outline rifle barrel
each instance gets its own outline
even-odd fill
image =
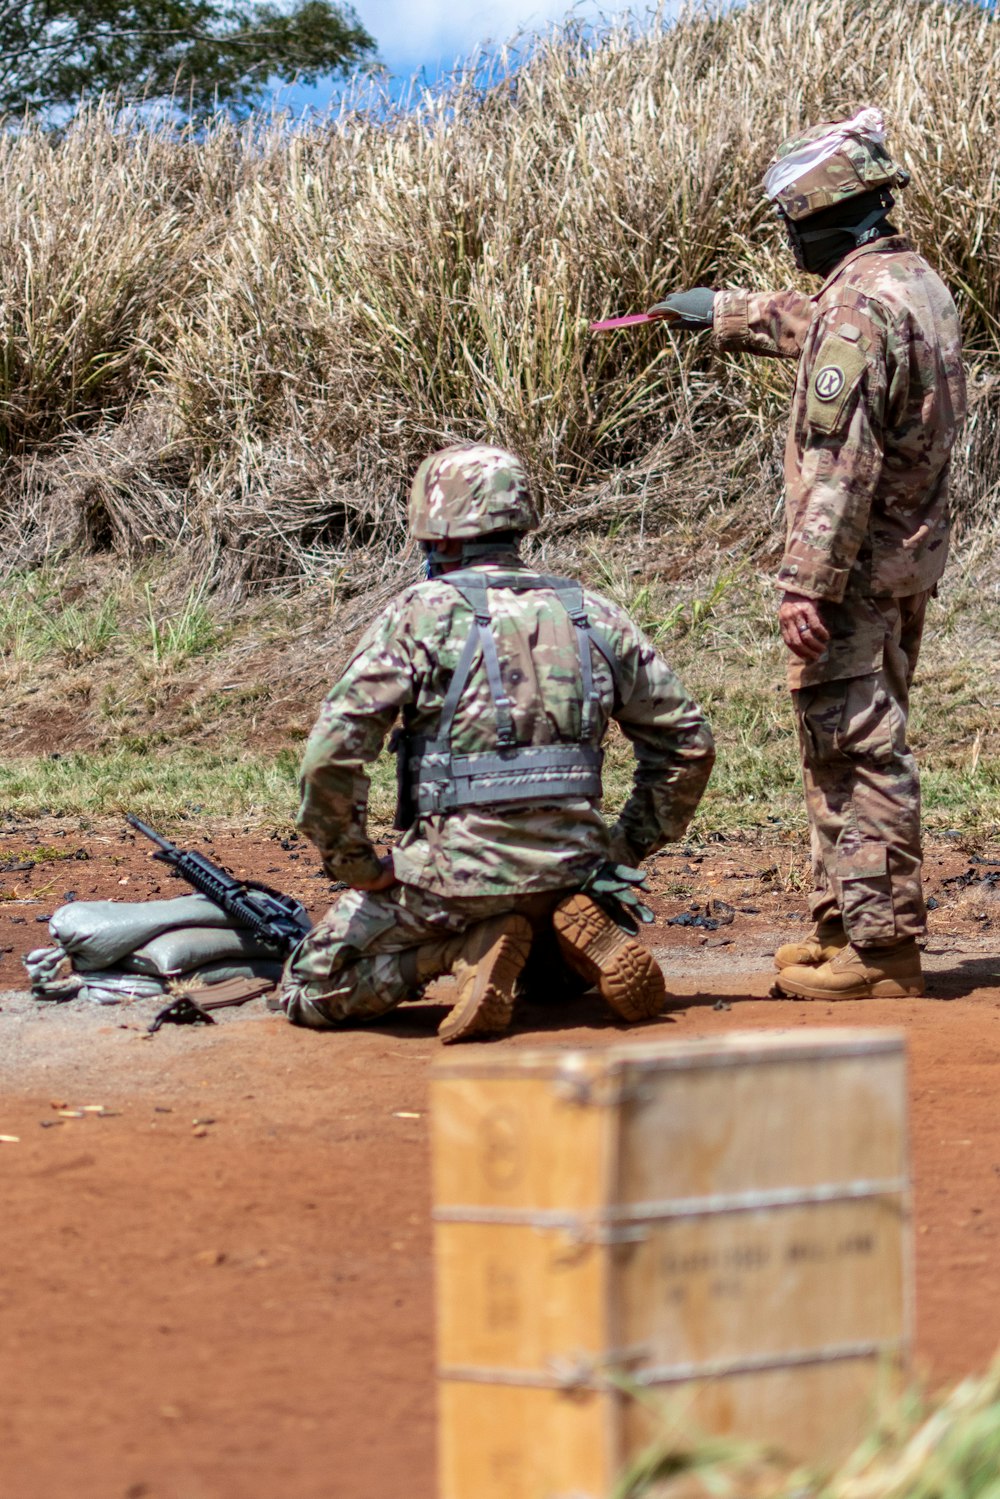
[[[126,821],[133,827],[151,841],[157,845],[160,850],[168,852],[176,852],[176,846],[159,834],[152,828],[137,817],[130,813],[126,813]]]

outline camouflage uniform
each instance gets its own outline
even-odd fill
[[[822,601],[821,614],[832,639],[820,660],[806,664],[792,657],[788,673],[799,728],[816,889],[812,912],[820,923],[842,917],[849,937],[858,947],[888,945],[923,933],[919,783],[915,761],[906,743],[908,696],[919,649],[926,604],[944,568],[949,542],[948,468],[965,403],[960,327],[953,300],[939,277],[901,236],[865,244],[844,258],[812,299],[791,291],[769,293],[723,292],[714,301],[714,336],[720,347],[799,360],[785,456],[787,542],[777,581],[784,589]]]
[[[322,1026],[378,1016],[413,994],[418,984],[449,967],[459,935],[487,917],[521,910],[535,922],[605,860],[636,863],[682,833],[699,802],[715,756],[711,736],[701,712],[659,655],[620,608],[587,590],[582,597],[589,619],[613,650],[617,679],[597,649],[590,654],[597,711],[593,743],[599,743],[613,717],[633,744],[637,763],[632,793],[613,828],[607,828],[595,796],[584,795],[421,813],[392,853],[398,885],[378,893],[346,893],[290,958],[285,979],[288,1017],[301,1024]],[[374,879],[381,868],[365,829],[369,780],[362,766],[375,760],[399,712],[417,734],[434,737],[449,687],[474,624],[468,602],[450,583],[433,578],[407,589],[375,622],[322,707],[302,762],[299,823],[316,845],[329,876],[349,883]],[[463,568],[491,582],[488,597],[503,684],[519,746],[580,742],[582,706],[578,631],[553,591],[501,587],[505,575],[532,576],[511,549],[496,548]],[[461,755],[486,754],[496,749],[496,712],[481,654],[458,704],[451,741]],[[438,941],[432,961],[415,965],[414,953]]]

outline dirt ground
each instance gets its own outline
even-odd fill
[[[367,1499],[386,1494],[428,1499],[434,1494],[434,1382],[427,1086],[447,984],[377,1028],[325,1035],[296,1030],[257,1002],[222,1014],[216,1027],[145,1029],[158,1001],[115,1007],[39,1004],[24,991],[20,955],[47,940],[45,920],[67,897],[141,899],[183,892],[128,831],[53,820],[0,824],[0,1130],[0,1229],[0,1497],[10,1499]],[[928,998],[916,1001],[827,1005],[769,999],[773,947],[805,922],[805,862],[798,846],[727,842],[662,854],[652,866],[658,921],[650,936],[677,1007],[641,1030],[642,1039],[699,1037],[742,1029],[859,1024],[903,1028],[909,1041],[916,1204],[917,1368],[933,1386],[984,1367],[1000,1343],[1000,1030],[1000,866],[946,838],[929,850]],[[280,885],[320,912],[330,893],[306,844],[235,827],[205,832],[193,823],[187,841],[230,868]],[[601,1047],[625,1035],[591,995],[560,1007],[524,1006],[504,1047],[549,1044]],[[667,925],[678,917],[720,924]]]

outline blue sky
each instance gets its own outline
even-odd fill
[[[419,73],[431,82],[479,45],[503,43],[520,30],[539,30],[569,14],[589,22],[620,15],[632,8],[628,0],[553,0],[490,0],[478,5],[471,0],[355,0],[354,7],[361,21],[377,42],[379,59],[397,82],[393,92],[399,92],[399,82]],[[279,101],[297,113],[306,106],[324,107],[334,91],[334,85],[321,83],[316,89],[297,88],[280,92]]]

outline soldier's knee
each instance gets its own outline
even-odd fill
[[[324,997],[310,995],[305,987],[293,985],[285,988],[281,998],[281,1008],[289,1022],[293,1025],[316,1029],[335,1028],[345,1023],[346,1017],[336,1002]]]
[[[836,762],[886,766],[907,754],[905,713],[886,688],[881,672],[799,691],[797,705],[805,758],[808,764],[823,766]]]

